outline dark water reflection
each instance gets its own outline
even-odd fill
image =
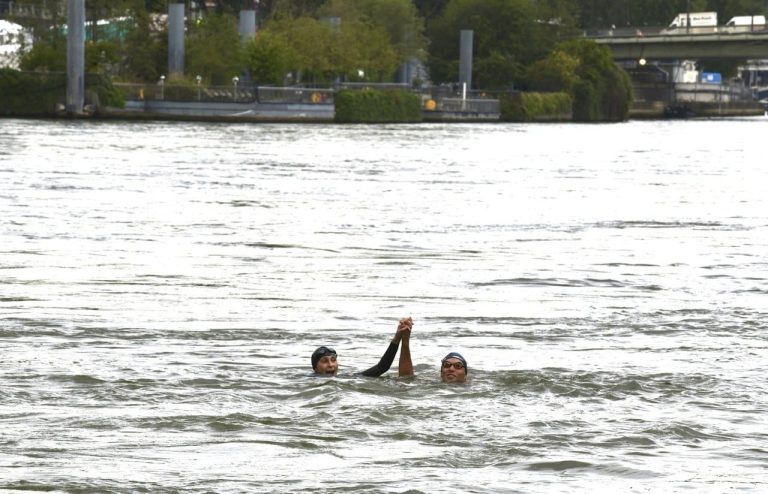
[[[0,120],[0,425],[0,489],[99,492],[430,492],[446,489],[474,492],[681,492],[763,491],[766,487],[766,350],[768,203],[762,141],[768,119],[636,123],[614,125],[501,125],[321,126],[63,122]],[[402,314],[414,317],[413,353],[417,377],[367,379],[353,375],[378,359]],[[450,350],[460,350],[469,361],[471,384],[447,387],[437,382],[437,361]],[[309,354],[320,343],[338,348],[343,375],[333,380],[309,375]]]

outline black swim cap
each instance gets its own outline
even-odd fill
[[[468,374],[468,368],[467,363],[463,356],[457,352],[452,352],[448,354],[440,361],[443,362],[450,358],[455,358],[461,361],[464,366],[465,372],[465,374]]]
[[[315,369],[318,362],[321,358],[325,356],[330,355],[336,356],[337,354],[335,350],[331,348],[324,346],[319,346],[313,353],[311,357],[311,361],[313,370]]]

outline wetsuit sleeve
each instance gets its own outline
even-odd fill
[[[398,348],[398,344],[394,343],[390,343],[386,351],[377,364],[361,373],[362,375],[370,377],[377,377],[383,374],[389,370],[397,353]]]

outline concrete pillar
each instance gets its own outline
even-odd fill
[[[460,49],[459,72],[459,84],[466,84],[466,90],[470,90],[472,86],[472,69],[473,47],[473,30],[461,30],[460,37]]]
[[[85,5],[84,0],[67,0],[67,77],[66,110],[67,114],[81,114],[84,106],[84,60],[85,24]]]
[[[406,84],[410,83],[412,79],[411,72],[411,64],[407,61],[402,63],[398,71],[398,82],[402,84]]]
[[[256,11],[251,9],[245,9],[240,11],[239,18],[239,32],[242,44],[254,37],[256,30]]]
[[[184,3],[169,3],[168,8],[168,70],[169,76],[174,75],[183,75],[184,71],[184,62],[185,52],[184,39],[185,35],[184,28],[185,7]]]

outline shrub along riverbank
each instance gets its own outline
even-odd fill
[[[523,92],[500,97],[500,120],[507,122],[561,121],[570,121],[572,117],[572,98],[566,93],[561,92],[553,93]]]
[[[418,122],[422,121],[420,98],[417,94],[404,91],[392,90],[385,91],[381,90],[366,89],[353,91],[340,91],[335,96],[335,121],[339,123],[399,123]]]
[[[66,102],[66,88],[67,82],[65,73],[37,73],[23,72],[11,69],[0,69],[0,115],[6,116],[37,117],[56,116]],[[124,99],[122,93],[113,87],[109,79],[100,75],[88,74],[85,79],[85,94],[86,104],[92,107],[94,113],[98,113],[99,109],[105,106],[110,106],[120,108],[124,107]]]

